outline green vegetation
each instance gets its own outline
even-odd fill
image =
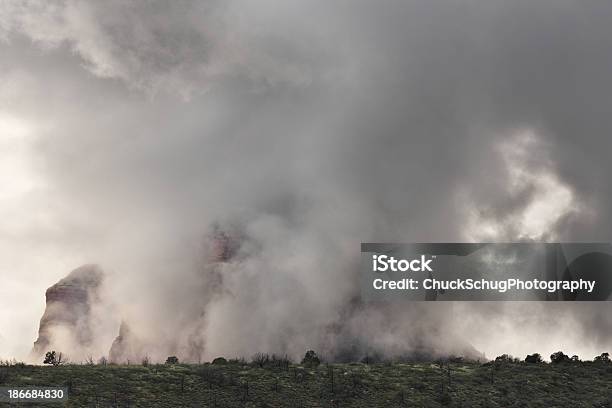
[[[289,363],[286,359],[258,354],[250,364],[242,360],[223,360],[222,364],[191,365],[174,363],[170,364],[124,365],[65,364],[53,366],[33,366],[16,363],[0,366],[0,386],[60,386],[69,388],[69,407],[263,407],[546,407],[612,407],[612,363],[604,356],[594,362],[566,361],[553,364],[520,362],[508,356],[501,356],[496,361],[483,364],[455,359],[448,362],[422,363],[333,364],[307,365]],[[37,407],[58,405],[36,403]]]

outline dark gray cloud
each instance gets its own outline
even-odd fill
[[[138,329],[165,346],[160,355],[197,335],[205,339],[208,357],[218,354],[249,354],[258,349],[298,354],[309,346],[332,352],[360,331],[355,322],[369,322],[363,345],[402,352],[427,341],[444,350],[443,335],[417,318],[421,310],[408,311],[396,324],[377,318],[376,311],[356,309],[349,320],[345,315],[356,293],[355,268],[360,241],[452,241],[478,239],[610,240],[611,189],[605,178],[608,168],[611,84],[605,77],[612,67],[608,25],[612,6],[606,3],[467,1],[447,2],[327,2],[267,1],[250,4],[235,2],[4,2],[1,8],[0,106],[6,127],[26,129],[0,152],[2,159],[15,156],[16,138],[20,140],[22,163],[0,171],[37,182],[4,198],[0,213],[12,218],[1,238],[13,256],[1,266],[8,271],[26,270],[44,276],[34,289],[22,281],[23,274],[12,272],[11,293],[33,299],[77,262],[97,261],[116,274],[114,294]],[[430,320],[487,353],[551,351],[562,346],[586,353],[602,352],[611,335],[605,305],[496,304],[432,306]],[[199,244],[213,222],[237,222],[256,245],[247,261],[227,266],[225,283],[230,294],[207,303],[205,321],[200,321],[202,285],[197,267]],[[28,342],[33,329],[22,323],[18,342]],[[31,326],[41,313],[41,302],[32,300]],[[403,345],[400,340],[414,331],[424,333]],[[330,330],[344,320],[352,322],[342,330]],[[14,321],[10,314],[0,314],[3,322]]]

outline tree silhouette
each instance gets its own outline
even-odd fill
[[[551,363],[555,364],[562,363],[570,362],[571,361],[570,357],[565,354],[561,351],[559,351],[554,353],[550,355]]]
[[[542,361],[541,355],[538,353],[533,353],[535,354],[527,355],[524,362],[529,363],[535,364],[536,363],[541,363]]]
[[[43,364],[54,365],[52,366],[57,366],[61,365],[65,363],[65,359],[62,353],[56,353],[56,351],[50,351],[45,354],[45,358],[43,362]]]
[[[312,367],[316,367],[320,365],[320,360],[315,351],[311,350],[308,350],[302,360],[301,364],[304,365]]]

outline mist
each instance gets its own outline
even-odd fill
[[[439,4],[428,2],[302,2],[273,0],[260,2],[4,2],[0,4],[0,179],[5,187],[0,194],[0,356],[24,358],[31,348],[44,307],[44,290],[82,264],[97,263],[107,274],[103,293],[113,315],[101,310],[100,332],[126,321],[140,344],[139,352],[159,361],[172,354],[191,361],[268,352],[298,358],[310,348],[331,359],[377,354],[393,357],[419,352],[446,355],[473,349],[486,355],[566,352],[588,358],[609,350],[612,322],[608,303],[415,303],[369,306],[359,302],[358,269],[360,242],[547,241],[610,241],[611,188],[604,178],[610,171],[612,85],[607,77],[612,67],[612,51],[608,43],[612,6],[605,3],[462,1]],[[209,238],[216,225],[241,237],[236,256],[221,265],[207,265]],[[90,349],[74,351],[74,360],[111,348],[106,336]]]

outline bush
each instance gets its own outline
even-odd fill
[[[495,362],[498,363],[518,363],[519,361],[518,359],[511,356],[507,354],[503,354],[495,358]]]
[[[45,358],[44,359],[43,364],[49,364],[47,365],[57,366],[61,365],[65,363],[65,359],[62,353],[56,353],[56,351],[50,351],[45,354]]]
[[[610,363],[611,361],[609,354],[610,353],[605,352],[600,355],[595,357],[594,360],[595,362],[602,363]]]
[[[316,367],[320,365],[320,360],[315,351],[312,350],[308,350],[305,354],[304,358],[302,359],[301,364],[310,367]]]
[[[212,364],[217,365],[223,365],[227,364],[227,360],[223,357],[216,357],[212,362]]]
[[[551,363],[557,364],[560,363],[566,363],[571,361],[570,357],[566,355],[561,351],[559,351],[554,353],[550,355]]]
[[[540,354],[538,353],[533,353],[535,354],[527,355],[524,362],[529,363],[535,364],[538,363],[542,363],[543,360],[542,359]]]
[[[169,356],[166,361],[165,363],[168,364],[178,364],[179,362],[178,358],[175,356]]]

